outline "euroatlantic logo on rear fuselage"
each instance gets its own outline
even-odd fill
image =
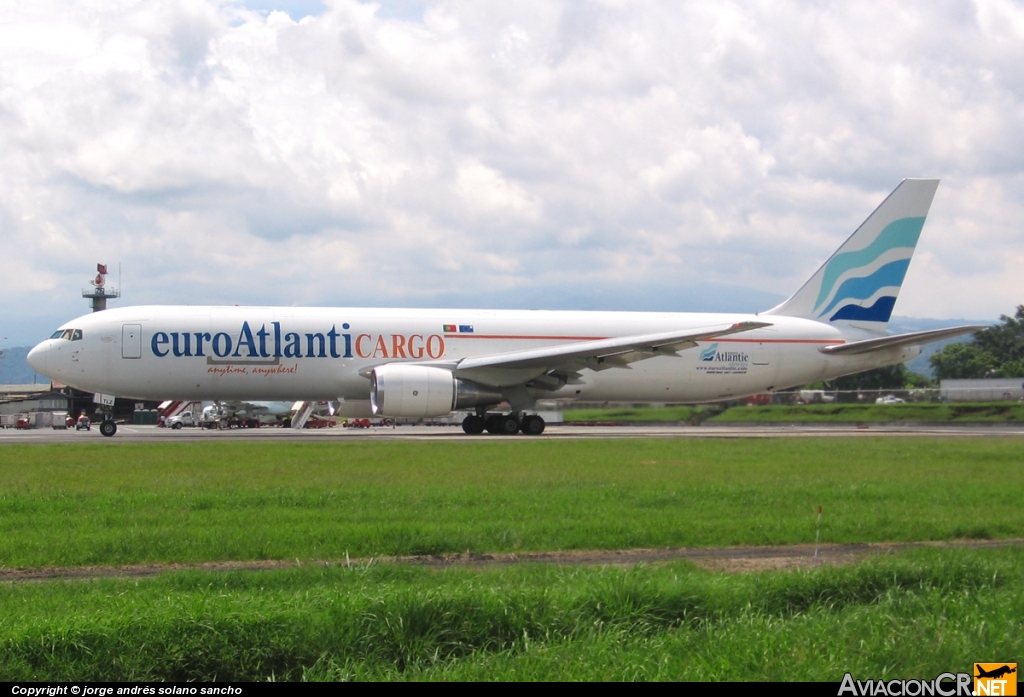
[[[149,346],[156,357],[215,357],[221,359],[322,358],[380,358],[439,359],[445,354],[445,338],[438,334],[352,334],[348,323],[343,323],[341,333],[334,324],[327,332],[300,332],[283,331],[280,322],[272,321],[270,331],[264,323],[254,332],[248,322],[244,321],[236,335],[225,332],[154,332]]]
[[[700,364],[695,368],[699,372],[706,375],[723,375],[746,374],[748,365],[748,354],[740,351],[719,351],[719,343],[715,342],[700,352]]]
[[[714,343],[700,353],[700,360],[704,362],[715,362],[744,363],[748,361],[748,356],[746,353],[734,351],[718,351],[719,343]]]

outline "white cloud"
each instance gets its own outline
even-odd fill
[[[324,7],[188,0],[74,4],[44,1],[7,7],[0,25],[0,265],[9,293],[4,322],[36,333],[85,309],[77,295],[95,261],[124,262],[127,302],[263,302],[501,305],[606,306],[627,297],[636,309],[714,309],[715,297],[691,294],[712,287],[732,310],[792,292],[904,176],[938,176],[944,179],[896,312],[911,316],[993,318],[1024,302],[1020,274],[1024,199],[1024,7],[1008,0],[888,3],[627,3],[574,0],[509,3],[332,0]]]

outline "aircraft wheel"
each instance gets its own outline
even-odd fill
[[[105,437],[111,437],[116,434],[117,428],[116,423],[111,420],[106,420],[101,423],[100,428],[101,434]]]
[[[525,435],[536,436],[542,434],[545,428],[545,421],[538,415],[529,415],[523,417],[521,427],[522,431]]]
[[[499,416],[500,432],[503,435],[514,435],[519,432],[521,425],[519,419],[513,414]]]
[[[485,430],[492,435],[499,435],[502,433],[501,428],[501,422],[502,416],[499,414],[491,414],[484,418]]]
[[[482,433],[485,427],[485,420],[478,415],[472,414],[466,417],[462,423],[462,427],[465,433],[471,435],[477,435]]]

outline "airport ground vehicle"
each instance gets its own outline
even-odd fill
[[[18,415],[15,422],[15,429],[22,430],[29,430],[31,427],[30,422],[27,415]]]
[[[148,306],[108,310],[74,319],[30,351],[28,362],[38,372],[88,392],[139,399],[214,400],[339,400],[335,417],[424,418],[471,410],[462,422],[464,432],[540,435],[545,421],[536,413],[538,400],[694,403],[735,399],[789,388],[907,361],[919,355],[923,344],[977,331],[976,325],[887,336],[887,326],[938,184],[938,180],[905,179],[795,294],[778,306],[757,314],[586,312],[442,309]]]
[[[261,424],[258,418],[241,415],[233,408],[227,405],[215,405],[204,406],[201,416],[196,424],[208,429],[254,428],[258,428]]]
[[[341,422],[342,427],[349,428],[361,428],[384,427],[389,427],[395,424],[392,419],[382,419],[374,421],[369,418],[350,418]]]
[[[57,422],[57,413],[48,411],[32,411],[26,415],[31,428],[37,429],[54,427]],[[59,428],[63,428],[63,422],[61,419],[60,424]]]
[[[75,426],[76,430],[91,430],[91,421],[86,414],[82,412],[76,421],[76,425]]]
[[[193,427],[203,425],[202,416],[194,416],[192,411],[186,411],[166,419],[165,424],[168,428],[179,430],[186,426]]]

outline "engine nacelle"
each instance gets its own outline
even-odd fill
[[[388,364],[373,369],[371,376],[371,407],[374,415],[393,417],[414,417],[445,416],[455,409],[494,405],[503,400],[501,393],[491,388],[457,378],[447,369],[437,367],[411,364]]]

